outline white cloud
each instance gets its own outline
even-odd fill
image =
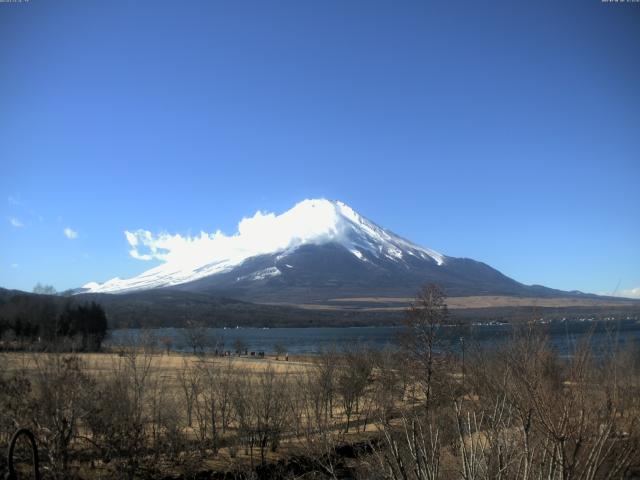
[[[133,247],[137,246],[138,244],[138,240],[136,235],[135,234],[128,231],[125,231],[125,235],[129,244]]]
[[[219,231],[212,233],[202,232],[196,236],[183,236],[179,234],[162,233],[157,236],[146,230],[125,231],[125,236],[131,248],[129,252],[132,257],[141,260],[159,260],[165,263],[167,268],[172,267],[183,269],[200,265],[206,262],[238,261],[248,257],[281,250],[302,244],[312,238],[316,241],[329,240],[346,233],[338,230],[336,219],[337,212],[333,205],[325,201],[307,201],[301,202],[302,208],[295,208],[280,215],[258,211],[253,217],[243,219],[239,222],[237,233],[229,236]]]
[[[12,217],[8,219],[10,223],[13,227],[20,228],[24,227],[24,225],[18,218]]]
[[[17,197],[13,196],[9,196],[8,199],[8,201],[10,204],[18,206],[23,205],[22,201]]]
[[[10,265],[12,269],[17,269],[19,268],[19,264],[15,263],[13,263]]]
[[[68,227],[65,227],[63,231],[64,235],[69,239],[76,239],[78,235],[78,232]]]
[[[640,287],[635,287],[637,288],[633,288],[619,291],[616,296],[622,297],[633,298],[640,298]]]

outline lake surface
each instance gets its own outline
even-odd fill
[[[234,350],[234,344],[238,339],[251,351],[275,352],[275,345],[282,345],[290,354],[312,354],[333,347],[340,349],[354,345],[358,345],[381,349],[386,347],[394,348],[398,335],[404,328],[396,326],[370,327],[267,328],[244,328],[226,329],[216,328],[206,329],[206,334],[211,344],[213,339],[224,342],[224,350]],[[580,341],[589,337],[592,347],[596,351],[610,349],[612,345],[626,346],[633,345],[640,347],[640,321],[632,319],[609,321],[578,321],[554,322],[536,327],[548,331],[552,346],[563,356],[570,355]],[[459,349],[463,338],[466,345],[477,344],[481,346],[497,345],[509,339],[514,327],[508,324],[476,325],[461,327],[443,327],[441,338],[454,349]],[[171,350],[186,351],[190,349],[185,329],[177,328],[160,328],[151,330],[129,329],[112,330],[105,344],[110,345],[138,344],[144,341],[153,343],[161,347],[169,342]]]

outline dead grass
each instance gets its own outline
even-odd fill
[[[151,354],[151,369],[165,378],[177,378],[178,373],[185,368],[185,362],[190,365],[206,362],[222,365],[232,362],[233,367],[240,372],[254,374],[264,373],[270,366],[278,374],[297,374],[307,372],[313,365],[309,358],[301,357],[293,358],[289,361],[277,360],[273,357],[260,358],[244,357],[224,357],[200,356],[171,352],[171,354]],[[36,368],[38,361],[42,362],[49,356],[58,354],[46,353],[16,352],[2,352],[0,356],[0,363],[5,371],[22,370],[28,372]],[[77,355],[86,367],[87,372],[97,375],[112,371],[115,364],[122,360],[122,356],[117,353],[105,352],[107,353],[78,353]]]
[[[607,300],[588,298],[572,298],[568,297],[560,298],[545,298],[523,297],[501,296],[466,296],[462,297],[447,297],[447,305],[449,309],[480,308],[505,307],[582,307],[600,306],[605,307],[610,306],[633,305],[638,305],[637,301],[627,299],[613,300],[607,299]],[[415,299],[407,297],[353,297],[351,298],[340,298],[330,299],[329,302],[346,303],[360,303],[401,304],[404,308]]]

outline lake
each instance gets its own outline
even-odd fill
[[[233,350],[234,341],[239,340],[251,351],[263,351],[273,354],[276,345],[282,345],[290,354],[311,354],[333,347],[339,349],[352,345],[360,345],[380,349],[387,347],[394,347],[398,333],[402,331],[402,327],[394,326],[376,327],[331,327],[297,328],[216,328],[206,329],[207,337],[222,339],[225,350]],[[581,339],[590,334],[592,348],[596,351],[609,348],[613,345],[635,345],[640,347],[640,321],[633,319],[610,321],[558,321],[535,327],[547,330],[553,347],[563,356],[569,356]],[[443,327],[441,336],[453,349],[460,349],[462,337],[466,345],[476,343],[482,346],[498,345],[509,338],[514,326],[509,324],[486,324],[460,327],[456,326]],[[130,329],[120,329],[111,331],[105,345],[123,345],[140,343],[144,337],[161,347],[169,340],[172,349],[178,351],[189,351],[189,345],[185,335],[185,329],[177,328],[159,328],[150,330]]]

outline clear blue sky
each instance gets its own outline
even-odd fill
[[[342,199],[362,214],[417,243],[448,254],[482,260],[521,282],[594,292],[640,288],[640,3],[610,4],[598,0],[482,1],[224,1],[32,0],[25,3],[0,3],[0,286],[30,290],[38,280],[61,289],[141,273],[153,264],[131,258],[123,230],[143,229],[184,234],[217,230],[232,234],[239,220],[259,209],[280,213],[304,198]]]

